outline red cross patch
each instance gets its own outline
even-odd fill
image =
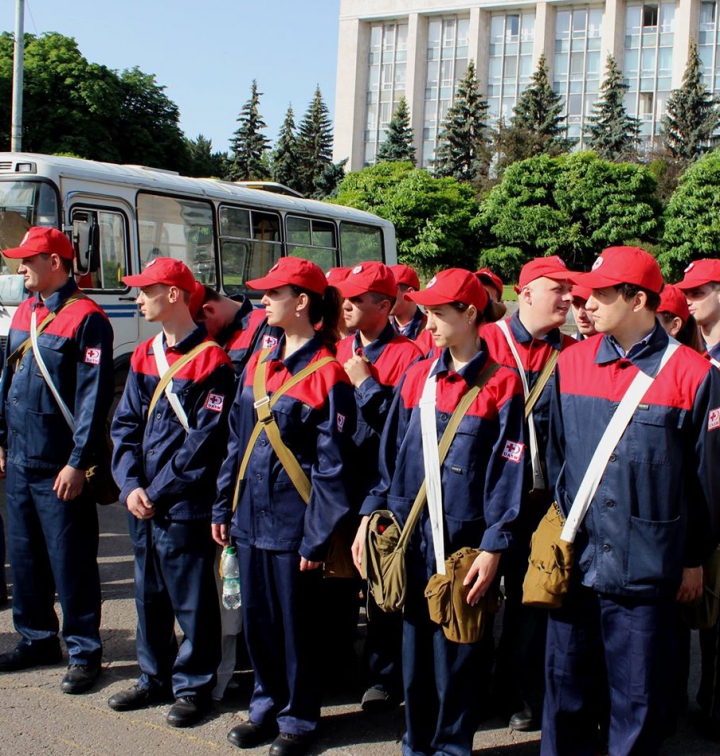
[[[517,463],[521,461],[525,448],[525,444],[519,442],[507,441],[502,453],[502,457],[512,462]]]
[[[720,428],[720,408],[710,410],[708,418],[708,426],[707,430],[710,431],[715,429]]]
[[[100,365],[101,355],[101,348],[93,348],[89,347],[85,349],[84,363],[95,365]]]
[[[210,411],[218,412],[218,413],[222,412],[223,407],[224,403],[224,396],[213,393],[209,393],[205,404],[205,408]]]
[[[278,341],[276,337],[269,335],[263,335],[262,348],[264,349],[273,348],[277,345]]]

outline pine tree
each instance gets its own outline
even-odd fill
[[[186,139],[190,163],[186,175],[197,177],[204,177],[225,178],[229,170],[227,154],[219,152],[213,152],[211,140],[199,134],[196,139]]]
[[[272,154],[272,179],[277,182],[297,191],[301,191],[302,187],[299,178],[299,160],[298,147],[293,109],[290,105],[279,133],[275,148]]]
[[[688,59],[681,87],[672,91],[667,101],[666,114],[663,118],[663,132],[665,145],[673,156],[685,162],[692,161],[710,148],[714,132],[720,125],[720,116],[718,109],[701,77],[701,62],[695,41],[691,39]]]
[[[307,111],[300,124],[297,142],[299,159],[299,179],[303,194],[310,196],[315,192],[315,181],[323,172],[326,166],[332,162],[333,130],[328,108],[323,100],[319,85]]]
[[[533,154],[544,152],[555,154],[568,150],[572,144],[564,135],[566,131],[565,118],[562,114],[563,108],[562,97],[553,90],[548,78],[548,68],[544,53],[540,58],[537,69],[531,78],[531,82],[522,93],[513,111],[511,127],[529,132],[537,138],[533,147]]]
[[[487,174],[490,157],[487,117],[489,106],[487,101],[480,93],[474,62],[470,60],[465,75],[458,85],[453,104],[449,109],[438,137],[438,145],[433,165],[435,175],[439,177],[453,177],[458,180],[472,182],[477,181]]]
[[[251,97],[244,105],[237,120],[240,125],[235,132],[231,142],[232,162],[230,175],[233,180],[261,180],[269,178],[267,162],[264,158],[270,143],[268,139],[261,131],[267,127],[259,113],[259,99],[263,94],[258,92],[256,79],[251,84]]]
[[[603,159],[619,161],[635,157],[637,146],[639,142],[640,126],[639,120],[628,115],[624,105],[624,96],[629,87],[624,83],[623,74],[612,55],[608,55],[605,76],[601,89],[601,99],[593,106],[593,112],[587,119],[589,125],[586,128],[586,145]]]
[[[378,149],[376,157],[376,162],[410,162],[415,166],[416,156],[416,150],[413,144],[413,131],[410,125],[410,114],[405,97],[401,97],[397,108],[390,121],[386,132],[385,139]]]

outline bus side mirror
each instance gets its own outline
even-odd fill
[[[81,276],[98,271],[100,264],[100,238],[99,227],[92,212],[81,212],[73,214],[73,232],[72,239],[75,252],[75,272]]]

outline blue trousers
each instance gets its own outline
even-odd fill
[[[175,697],[198,695],[209,697],[215,683],[216,673],[221,657],[220,642],[221,636],[219,608],[214,573],[215,544],[211,537],[209,520],[170,522],[159,517],[141,521],[129,513],[128,517],[135,557],[135,582],[138,622],[136,639],[138,661],[142,674],[138,684],[150,688],[171,688]],[[175,633],[176,618],[184,637],[178,649]]]
[[[7,583],[5,565],[6,558],[5,535],[4,521],[0,515],[0,597],[7,596]]]
[[[541,756],[590,756],[596,752],[598,724],[605,698],[605,691],[609,687],[610,713],[608,749],[613,756],[652,756],[659,753],[665,729],[664,724],[671,700],[675,668],[676,644],[674,634],[675,597],[651,600],[631,599],[598,594],[594,590],[573,585],[561,608],[549,612],[546,663],[546,687],[542,731]]]
[[[320,669],[317,640],[319,635],[317,598],[320,592],[321,569],[300,573],[298,552],[275,552],[237,544],[241,580],[243,623],[248,651],[255,676],[254,688],[249,708],[250,720],[263,725],[275,718],[281,732],[300,734],[314,732],[320,716]]]
[[[27,469],[11,464],[7,468],[7,505],[9,554],[13,572],[13,617],[16,630],[22,637],[19,646],[57,645],[59,623],[54,607],[56,589],[63,613],[62,636],[67,646],[70,663],[78,664],[99,663],[103,654],[99,632],[101,609],[100,583],[97,561],[99,534],[96,504],[84,494],[72,501],[62,502],[52,489],[57,474]]]
[[[472,644],[460,644],[448,640],[439,626],[430,620],[424,592],[425,585],[409,580],[403,627],[402,661],[405,703],[406,731],[402,743],[403,756],[470,756],[474,734],[479,722],[477,689],[481,682],[487,645],[480,642]]]

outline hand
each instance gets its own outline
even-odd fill
[[[500,560],[500,553],[483,551],[476,558],[462,584],[468,587],[475,579],[475,583],[469,592],[467,598],[467,604],[475,606],[486,593],[493,581],[496,575]]]
[[[301,572],[314,570],[319,568],[322,564],[322,562],[318,562],[310,561],[301,556],[300,559],[300,570]]]
[[[369,516],[364,516],[362,519],[351,548],[351,551],[353,562],[357,570],[362,574],[362,568],[361,568],[369,519]]]
[[[224,547],[230,544],[229,538],[228,525],[223,523],[224,524],[212,524],[211,527],[212,537],[215,542]]]
[[[368,361],[363,357],[359,355],[354,355],[344,364],[344,368],[351,382],[355,388],[359,388],[366,379],[372,375],[368,366]]]
[[[5,448],[0,447],[0,479],[4,479],[6,476],[6,464],[7,452]]]
[[[142,487],[138,487],[128,495],[126,503],[128,510],[137,518],[142,520],[152,518],[155,513],[155,504],[150,500],[145,491]]]
[[[55,491],[58,498],[63,501],[69,501],[78,497],[82,491],[85,483],[86,475],[84,470],[79,470],[66,464],[59,473],[53,485],[53,491]]]
[[[676,597],[676,601],[683,603],[690,603],[696,600],[702,595],[703,587],[703,568],[700,566],[695,568],[684,568],[682,582]]]

